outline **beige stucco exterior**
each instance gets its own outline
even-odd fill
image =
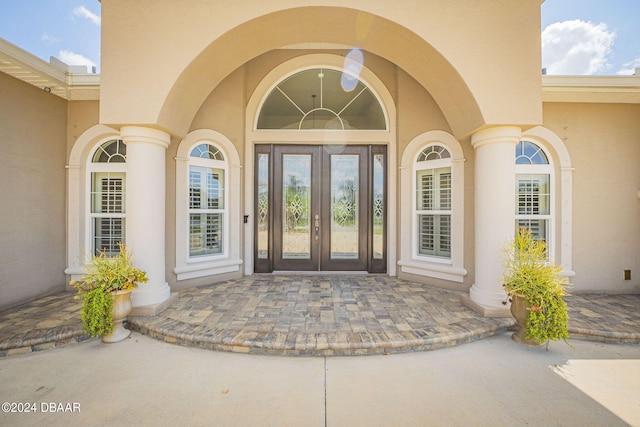
[[[573,257],[576,276],[573,283],[575,291],[637,292],[640,286],[633,273],[640,260],[640,198],[638,194],[640,187],[640,169],[637,164],[640,156],[640,104],[618,104],[546,103],[544,107],[545,125],[562,139],[571,155],[572,164],[575,169],[573,188]],[[624,281],[623,270],[632,270],[632,280]]]
[[[0,310],[21,302],[64,289],[65,277],[65,189],[66,125],[68,117],[66,101],[4,74],[0,74],[0,115],[2,122],[0,133],[0,145],[4,154],[0,163],[0,263]]]
[[[520,138],[536,142],[548,153],[553,170],[552,256],[570,278],[574,292],[640,293],[640,120],[640,77],[577,78],[540,75],[540,0],[488,0],[472,2],[441,0],[388,2],[383,0],[236,2],[213,0],[173,2],[111,0],[102,3],[102,76],[95,78],[65,74],[8,45],[0,45],[0,57],[39,77],[27,82],[0,72],[0,143],[6,155],[0,161],[2,227],[0,243],[0,310],[51,292],[66,290],[68,280],[81,274],[89,233],[87,222],[87,166],[92,150],[105,141],[123,137],[134,154],[127,158],[128,210],[137,231],[127,236],[153,276],[148,294],[139,294],[137,305],[158,305],[170,291],[253,274],[254,150],[257,143],[381,144],[388,148],[387,274],[468,293],[478,306],[500,305],[500,247],[513,230],[514,209],[512,149]],[[365,58],[362,77],[377,95],[388,116],[389,130],[376,133],[307,133],[261,132],[253,126],[262,101],[274,84],[304,66],[338,66],[352,46],[362,49]],[[199,138],[212,139],[228,153],[231,198],[228,259],[196,267],[184,259],[187,146]],[[430,142],[444,143],[452,153],[455,179],[454,254],[450,263],[426,262],[412,255],[413,213],[411,188],[416,150]],[[243,215],[251,216],[248,225],[240,222]],[[630,270],[631,280],[624,280],[623,271]],[[143,237],[153,234],[152,247]]]
[[[461,137],[486,124],[504,124],[533,125],[540,122],[539,23],[539,2],[527,0],[511,1],[501,0],[467,3],[434,0],[422,2],[396,2],[391,8],[386,1],[299,1],[295,3],[251,1],[225,5],[222,11],[218,1],[191,2],[188,6],[146,0],[133,5],[125,1],[110,1],[103,5],[103,23],[101,123],[116,125],[130,123],[160,127],[183,137],[194,114],[211,90],[239,66],[264,53],[287,46],[308,43],[331,43],[357,47],[389,60],[411,75],[432,94],[452,125],[456,136]]]

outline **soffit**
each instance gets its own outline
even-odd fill
[[[96,74],[72,74],[64,71],[48,63],[12,44],[0,38],[0,71],[24,82],[44,90],[50,89],[51,93],[67,100],[99,100],[100,76]]]

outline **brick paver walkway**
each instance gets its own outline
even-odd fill
[[[372,275],[350,276],[306,276],[256,275],[250,277],[181,291],[177,302],[155,318],[137,317],[130,320],[131,325],[141,332],[170,342],[210,349],[267,354],[306,355],[356,355],[432,349],[445,347],[486,337],[507,329],[515,323],[512,318],[493,319],[480,317],[462,304],[458,293],[382,276]]]
[[[488,337],[511,327],[515,321],[510,318],[481,318],[462,304],[459,293],[379,275],[338,276],[305,276],[256,275],[180,291],[179,298],[158,316],[129,318],[131,328],[167,342],[208,349],[266,354],[297,355],[356,355],[438,349]],[[73,299],[73,293],[63,293],[42,298],[29,304],[0,313],[0,357],[51,348],[88,339],[81,329],[80,314],[81,302]],[[568,297],[571,338],[640,344],[640,295],[581,295]]]

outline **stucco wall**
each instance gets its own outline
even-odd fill
[[[194,118],[189,131],[200,129],[210,129],[221,133],[232,141],[241,159],[244,159],[244,130],[245,96],[244,86],[246,67],[241,67],[220,83],[206,99]],[[177,281],[176,275],[173,271],[176,265],[176,163],[175,159],[178,147],[182,139],[173,137],[171,144],[167,149],[166,176],[166,225],[166,267],[166,280],[173,290],[177,290],[242,276],[241,271],[234,273]],[[241,242],[243,241],[242,236],[232,236]]]
[[[236,70],[209,94],[193,119],[190,130],[201,129],[210,129],[223,133],[235,144],[241,159],[245,159],[245,108],[249,99],[262,79],[274,68],[286,61],[301,55],[316,53],[344,54],[344,51],[331,51],[286,49],[273,51],[259,57]],[[395,102],[397,111],[397,145],[395,156],[400,159],[406,146],[417,136],[427,131],[436,130],[451,132],[451,128],[437,103],[425,88],[403,70],[386,60],[370,53],[365,53],[365,65],[374,72],[389,91]],[[464,245],[465,266],[469,273],[461,284],[422,277],[415,277],[418,281],[466,291],[474,281],[473,266],[474,233],[473,166],[474,153],[468,138],[461,141],[465,157],[465,212],[464,216],[465,238]],[[175,159],[178,140],[169,147],[167,154],[167,280],[174,290],[223,279],[220,277],[208,277],[177,282],[172,271],[175,257]],[[401,188],[391,189],[392,194],[399,194]],[[400,206],[396,204],[397,214],[400,218]],[[398,235],[403,224],[398,221]]]
[[[403,153],[408,144],[417,136],[427,131],[440,130],[451,133],[451,129],[444,115],[431,95],[414,79],[402,70],[396,69],[398,89],[396,99],[398,119],[398,140],[397,153],[398,159],[402,158]],[[464,193],[464,267],[468,273],[464,278],[463,282],[459,283],[406,273],[399,269],[398,273],[399,277],[414,281],[456,290],[467,291],[474,282],[475,277],[474,272],[474,188],[473,184],[474,174],[473,168],[475,156],[469,138],[459,140],[464,152],[465,162]],[[411,225],[398,221],[398,236],[402,235],[401,227],[411,227]],[[398,206],[397,218],[401,218],[401,209],[410,208]],[[402,188],[398,187],[396,193],[400,194]],[[398,181],[398,186],[402,185]]]
[[[73,146],[77,140],[86,130],[99,123],[99,101],[72,101],[68,103],[67,111],[68,118],[66,126],[67,126],[67,158]]]
[[[67,101],[4,74],[0,72],[0,115],[2,122],[0,129],[0,201],[0,310],[65,288],[65,170]]]
[[[573,269],[576,274],[572,280],[573,292],[598,291],[613,293],[627,293],[640,291],[640,200],[637,193],[640,189],[640,119],[640,105],[626,104],[574,104],[548,103],[544,106],[544,125],[554,131],[564,142],[568,148],[574,170],[573,177]],[[631,280],[623,280],[623,270],[631,270]]]
[[[442,0],[409,1],[365,0],[330,1],[302,0],[294,2],[250,0],[232,3],[215,0],[172,2],[111,0],[102,5],[103,28],[101,122],[114,125],[131,123],[157,125],[184,137],[193,116],[211,90],[238,67],[271,50],[298,43],[332,43],[359,47],[397,64],[430,91],[443,110],[455,134],[462,136],[485,124],[537,124],[541,119],[539,2],[527,0],[487,0],[461,3]]]

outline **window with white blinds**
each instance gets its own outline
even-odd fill
[[[120,140],[111,140],[100,145],[94,153],[90,167],[91,172],[90,195],[90,217],[93,253],[105,252],[109,257],[119,252],[119,243],[125,243],[125,208],[126,174],[125,170],[126,154],[126,145]]]
[[[200,144],[191,151],[189,163],[189,207],[189,257],[195,257],[219,255],[224,253],[224,235],[226,216],[226,186],[225,179],[226,165],[223,155],[220,150],[210,144]]]
[[[419,155],[416,164],[416,192],[415,209],[416,215],[417,255],[451,258],[452,206],[452,177],[450,159],[450,154],[444,147],[435,145],[425,148]]]
[[[540,146],[528,141],[520,141],[516,148],[516,219],[515,224],[516,232],[523,227],[530,230],[536,238],[550,243],[550,227],[552,215],[551,206],[551,169],[548,158]]]

